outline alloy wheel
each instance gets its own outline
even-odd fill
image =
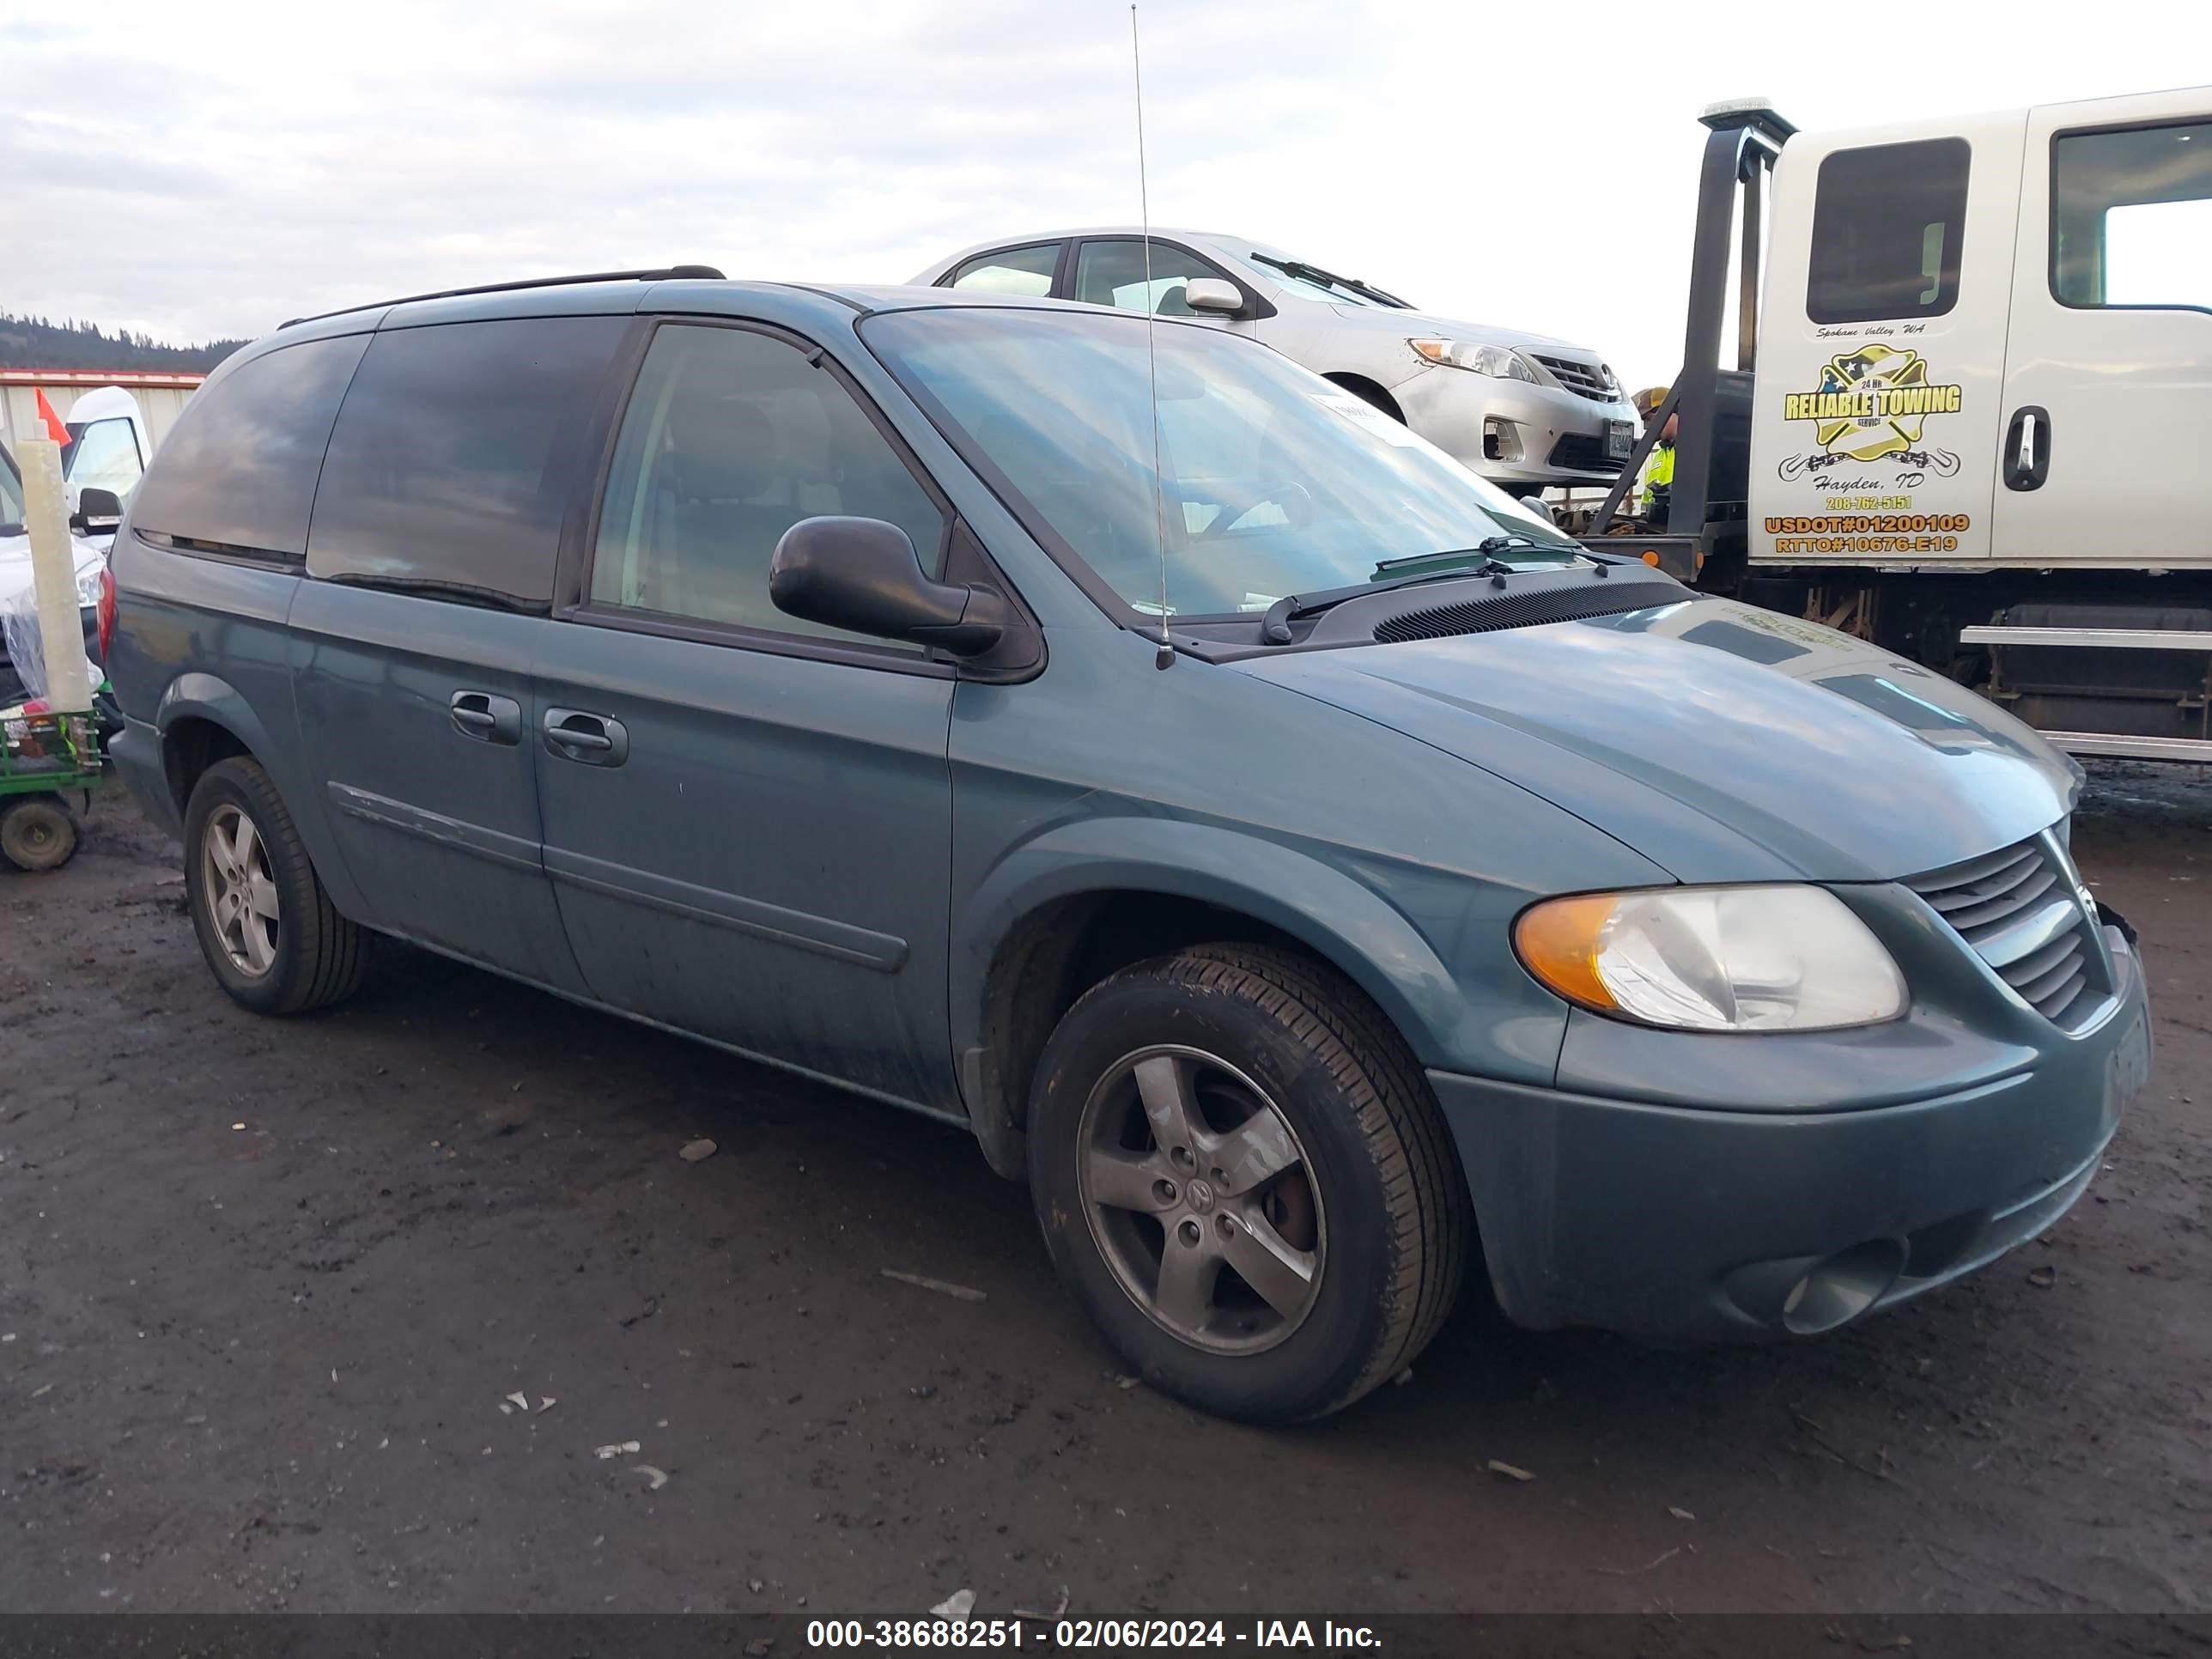
[[[1130,1054],[1108,1069],[1086,1100],[1079,1131],[1079,1188],[1093,1238],[1125,1292],[1158,1325],[1185,1343],[1216,1353],[1251,1353],[1274,1346],[1295,1332],[1313,1305],[1326,1262],[1326,1224],[1304,1147],[1282,1110],[1249,1076],[1220,1057],[1187,1047],[1163,1045]]]
[[[252,819],[237,806],[225,802],[210,816],[203,836],[203,897],[221,946],[234,969],[253,979],[265,975],[274,965],[281,928],[279,898],[267,848]]]

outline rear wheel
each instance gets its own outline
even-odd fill
[[[0,807],[0,855],[23,872],[46,872],[65,864],[76,850],[78,834],[76,819],[62,799],[51,794],[21,797]]]
[[[1355,988],[1297,953],[1267,947],[1209,945],[1127,969],[1092,989],[1066,1016],[1041,1060],[1029,1125],[1033,1198],[1055,1266],[1110,1340],[1149,1382],[1210,1412],[1257,1421],[1317,1417],[1350,1402],[1404,1368],[1433,1334],[1455,1296],[1465,1247],[1466,1197],[1442,1122],[1411,1054]]]
[[[200,776],[185,813],[186,902],[204,955],[222,988],[242,1006],[263,1013],[291,1014],[336,1003],[356,989],[366,969],[369,935],[333,908],[281,798],[259,763],[240,756],[219,762]]]

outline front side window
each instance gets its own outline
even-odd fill
[[[629,400],[605,498],[592,567],[590,598],[596,604],[776,633],[827,636],[907,653],[920,649],[861,637],[793,617],[775,608],[769,594],[769,571],[777,542],[795,522],[822,514],[885,520],[906,531],[926,568],[939,568],[945,516],[835,374],[785,340],[747,329],[672,325],[656,334]]]
[[[867,343],[981,474],[1012,501],[1044,544],[1081,562],[1133,610],[1196,617],[1263,610],[1279,598],[1388,579],[1392,561],[1492,550],[1505,562],[1553,564],[1577,558],[1580,550],[1465,467],[1380,411],[1267,348],[1212,329],[1094,313],[950,308],[880,313],[862,325]],[[1158,437],[1147,333],[1157,353]]]
[[[67,479],[73,486],[109,489],[119,497],[128,495],[143,474],[143,467],[131,422],[118,417],[68,426],[73,438],[67,456]]]
[[[1183,298],[1189,282],[1202,278],[1218,278],[1221,273],[1183,248],[1157,241],[1151,243],[1148,276],[1146,244],[1139,239],[1085,241],[1079,252],[1075,296],[1080,301],[1167,316],[1188,317],[1196,314]]]
[[[1808,315],[1814,323],[1838,324],[1940,316],[1956,305],[1971,152],[1965,139],[1951,137],[1838,150],[1821,161],[1816,192],[1807,301]]]
[[[2212,121],[2057,136],[2053,145],[2052,289],[2061,303],[2079,307],[2157,307],[2212,308]]]
[[[973,257],[956,268],[940,286],[1026,297],[1043,297],[1049,295],[1062,246],[1057,241],[1000,250]]]
[[[562,523],[579,470],[591,408],[629,319],[597,316],[491,320],[399,329],[376,335],[357,371],[332,433],[315,502],[307,560],[309,574],[448,599],[530,609],[549,605]]]

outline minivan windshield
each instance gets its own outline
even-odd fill
[[[1080,561],[1133,610],[1196,618],[1263,611],[1281,598],[1404,577],[1402,561],[1462,554],[1469,569],[1492,557],[1514,564],[1558,564],[1580,556],[1578,544],[1386,414],[1265,347],[1201,326],[1107,313],[979,306],[878,313],[862,326],[866,342],[957,447],[1058,556]],[[1147,326],[1157,352],[1158,436]]]

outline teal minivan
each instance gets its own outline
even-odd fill
[[[1959,1278],[2046,1229],[2081,1196],[2149,1058],[2145,987],[2129,928],[2083,886],[2067,847],[2080,770],[2022,726],[1946,679],[1825,629],[1690,591],[1645,566],[1584,550],[1372,408],[1261,346],[1198,326],[1060,303],[951,292],[741,283],[683,267],[402,301],[285,325],[213,374],[151,466],[115,544],[109,667],[128,721],[113,748],[145,808],[182,835],[189,909],[216,981],[248,1008],[296,1015],[347,995],[381,933],[970,1129],[994,1169],[1028,1182],[1050,1256],[1109,1343],[1154,1385],[1216,1413],[1271,1421],[1325,1414],[1407,1368],[1472,1277],[1513,1319],[1705,1338],[1813,1336]]]

